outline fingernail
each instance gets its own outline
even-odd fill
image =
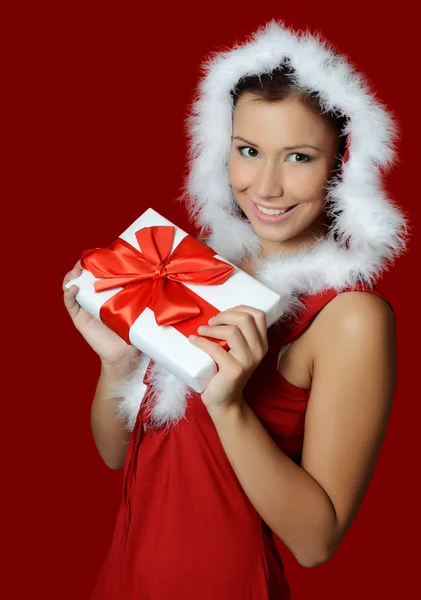
[[[193,335],[190,335],[189,338],[189,340],[193,340],[197,339],[197,336]]]

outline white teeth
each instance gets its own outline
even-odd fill
[[[273,209],[267,209],[256,205],[260,212],[270,215],[277,215],[284,214],[287,210],[287,208],[283,209],[277,209],[279,210]]]

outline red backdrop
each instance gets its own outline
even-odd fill
[[[31,277],[24,277],[26,294],[21,296],[22,280],[16,290],[17,300],[7,307],[19,309],[22,332],[18,337],[13,321],[3,319],[11,328],[11,372],[5,375],[13,390],[2,402],[10,414],[3,427],[12,437],[7,447],[8,497],[14,500],[5,517],[5,534],[9,540],[6,578],[13,591],[7,598],[27,598],[39,593],[44,599],[89,599],[111,538],[122,491],[122,472],[107,469],[96,450],[90,428],[90,410],[99,372],[99,359],[73,327],[62,301],[62,280],[84,249],[108,245],[149,206],[190,233],[196,233],[173,199],[180,194],[187,163],[184,121],[200,72],[198,67],[208,52],[229,47],[272,18],[282,19],[290,26],[320,31],[366,73],[378,95],[395,114],[401,126],[400,161],[386,180],[391,196],[403,207],[416,231],[420,202],[414,176],[418,169],[419,125],[413,115],[418,102],[409,77],[416,71],[414,46],[417,38],[414,21],[401,11],[386,12],[381,2],[333,3],[281,3],[268,0],[247,6],[240,3],[174,3],[169,9],[154,3],[143,9],[126,4],[100,2],[34,3],[11,14],[6,58],[7,86],[12,129],[7,150],[6,175],[10,176],[11,187],[6,206],[17,211],[7,228],[10,233],[19,223],[18,275],[27,264]],[[421,500],[415,484],[419,406],[416,355],[419,337],[414,286],[406,284],[414,271],[419,272],[419,245],[414,230],[409,251],[385,275],[378,287],[390,297],[396,312],[399,370],[393,414],[370,487],[351,529],[331,561],[315,569],[303,569],[286,548],[283,557],[294,600],[312,597],[328,600],[380,597],[411,597],[417,576],[416,552],[410,549],[420,534],[418,510]]]

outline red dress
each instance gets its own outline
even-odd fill
[[[91,600],[217,600],[290,600],[290,593],[281,558],[282,543],[260,517],[243,490],[222,447],[216,429],[198,393],[188,400],[186,415],[175,427],[143,430],[149,416],[141,408],[131,435],[124,470],[123,498],[118,513],[113,537],[95,587]],[[298,387],[284,379],[277,371],[278,356],[283,346],[299,337],[323,307],[338,294],[334,289],[303,298],[308,308],[299,320],[268,328],[269,350],[248,382],[243,395],[281,450],[300,465],[304,431],[304,418],[310,391]],[[374,293],[386,299],[376,288],[366,289],[361,285],[360,290]]]

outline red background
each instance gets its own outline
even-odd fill
[[[319,568],[303,569],[286,548],[283,557],[293,600],[410,597],[417,584],[420,495],[417,489],[419,410],[418,374],[418,305],[412,275],[419,271],[420,249],[416,236],[420,200],[415,178],[419,169],[419,97],[413,88],[419,70],[414,46],[419,36],[412,17],[402,12],[384,10],[383,2],[323,3],[266,3],[176,3],[169,8],[158,2],[139,9],[138,4],[91,2],[14,4],[14,13],[4,17],[6,48],[4,53],[6,86],[2,95],[7,105],[3,117],[6,130],[5,182],[10,183],[4,198],[4,230],[10,240],[4,268],[16,274],[13,296],[8,296],[3,327],[8,369],[3,378],[11,388],[4,395],[5,512],[3,538],[7,553],[4,581],[10,598],[89,599],[111,538],[122,491],[122,471],[108,470],[97,452],[90,428],[90,409],[99,373],[100,361],[73,326],[62,301],[62,280],[86,248],[107,246],[149,206],[190,233],[196,233],[174,200],[180,193],[187,164],[184,119],[200,74],[199,66],[209,51],[226,49],[272,18],[283,19],[287,25],[319,31],[366,73],[374,89],[400,122],[399,161],[387,178],[388,191],[410,218],[412,233],[409,250],[378,284],[395,306],[398,343],[398,382],[391,420],[372,481],[354,523],[333,559]]]

